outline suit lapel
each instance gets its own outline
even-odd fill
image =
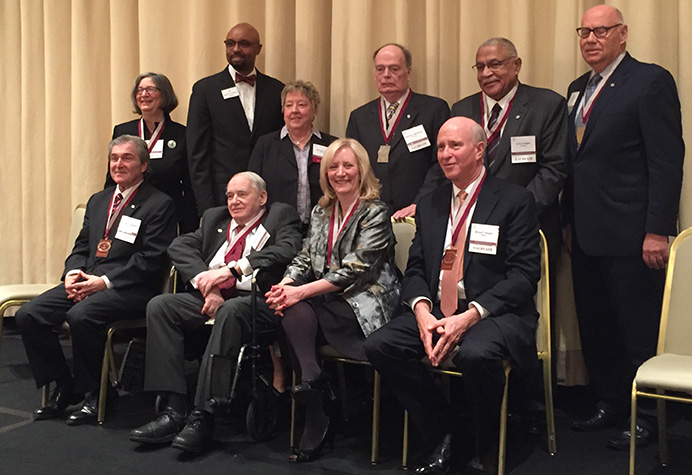
[[[279,147],[280,154],[284,160],[290,164],[293,168],[297,168],[297,166],[293,145],[289,136],[287,136],[282,139],[281,140],[280,135],[277,135],[276,139],[280,141],[278,149]]]
[[[419,107],[420,106],[417,95],[411,91],[411,97],[405,109],[401,109],[400,118],[391,140],[390,145],[393,149],[403,139],[402,131],[409,129],[415,121],[420,112]],[[404,142],[401,146],[406,146]]]
[[[449,216],[452,191],[452,186],[451,182],[447,182],[439,193],[432,194],[432,212],[430,218],[430,228],[438,231],[433,231],[429,233],[430,238],[431,262],[435,262],[435,265],[429,268],[430,275],[428,277],[430,284],[430,289],[435,293],[439,283],[439,276],[441,269],[441,263],[444,250],[444,243],[449,222]]]
[[[494,178],[488,174],[481,188],[471,220],[472,223],[486,224],[498,201],[497,194],[498,189]],[[468,228],[464,250],[465,254],[464,257],[463,270],[465,276],[469,266],[473,259],[474,254],[468,251],[468,245],[472,224]]]
[[[527,109],[528,104],[528,99],[525,93],[525,90],[520,83],[518,89],[504,127],[496,155],[496,159],[493,164],[492,168],[487,171],[492,174],[496,174],[497,170],[508,160],[511,160],[511,137],[518,135],[518,132]]]
[[[266,116],[265,110],[267,106],[266,82],[268,79],[265,75],[256,70],[255,104],[254,115],[255,120],[262,120],[259,118]],[[254,127],[252,134],[253,140],[257,138],[255,136],[257,133],[258,127]]]
[[[244,125],[248,135],[250,134],[249,124],[239,96],[227,99],[223,99],[230,122],[236,124],[241,120]],[[219,90],[214,92],[216,94],[221,94],[221,91],[230,88],[236,87],[235,83],[227,66],[219,75],[219,82],[218,84]]]

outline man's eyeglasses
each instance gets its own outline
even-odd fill
[[[577,28],[576,31],[579,37],[585,39],[589,37],[592,32],[596,38],[604,38],[612,28],[614,28],[623,25],[623,23],[619,23],[614,25],[606,27],[607,26],[601,26],[593,28],[594,29],[583,27]]]
[[[487,63],[477,63],[472,66],[472,69],[476,69],[480,73],[484,72],[485,67],[492,71],[497,71],[501,68],[503,64],[511,59],[517,58],[515,56],[511,56],[501,60],[494,60]]]
[[[229,48],[233,49],[236,45],[242,49],[246,49],[252,46],[253,45],[258,44],[258,42],[253,42],[245,40],[242,40],[237,42],[233,40],[225,40],[224,43],[225,44],[227,48]]]
[[[152,95],[160,90],[158,87],[150,86],[148,87],[138,87],[135,91],[137,96],[138,95],[142,95],[145,91],[150,95]]]

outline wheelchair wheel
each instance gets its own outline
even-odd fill
[[[260,442],[265,441],[272,437],[277,425],[279,416],[278,412],[278,398],[274,395],[270,393],[263,393],[254,398],[249,404],[246,416],[246,425],[248,432],[254,440]]]

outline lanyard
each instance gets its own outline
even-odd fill
[[[334,244],[336,240],[345,227],[347,223],[357,208],[360,200],[356,200],[351,207],[350,211],[346,217],[337,231],[336,236],[334,236],[335,218],[337,211],[338,202],[335,204],[334,209],[330,218],[330,222],[328,238],[327,259],[327,265],[330,266],[331,264],[331,256]]]
[[[158,125],[152,134],[150,140],[146,143],[148,143],[148,149],[149,153],[151,153],[156,143],[159,139],[162,133],[165,126],[165,117]],[[138,124],[138,134],[141,139],[145,141],[144,130],[144,120],[145,119],[141,118]]]
[[[378,114],[381,130],[382,135],[386,145],[388,145],[395,131],[412,94],[410,89],[409,92],[400,110],[396,120],[391,127],[389,135],[386,134],[386,130],[382,119],[384,106],[383,99],[380,100],[380,106]]]
[[[487,136],[487,142],[490,143],[495,137],[499,135],[502,128],[508,117],[512,107],[517,91],[515,90],[514,94],[510,100],[507,107],[502,111],[502,116],[498,118],[492,131],[488,130],[485,121],[485,102],[482,93],[480,98],[481,104],[481,125],[486,132]]]
[[[591,113],[596,100],[602,91],[605,84],[608,78],[602,78],[596,89],[587,102],[583,103],[581,111],[582,123],[586,124]]]
[[[461,227],[464,225],[470,211],[477,200],[481,187],[485,179],[486,175],[485,167],[481,171],[482,176],[472,195],[470,200],[464,202],[461,206],[465,208],[460,219],[455,226],[453,224],[451,204],[450,205],[450,219],[452,222],[453,228],[453,232],[451,242],[452,247],[457,239],[460,233]]]
[[[107,220],[106,225],[104,232],[104,239],[108,239],[111,229],[115,222],[136,194],[139,188],[138,186],[130,196],[125,203],[121,203],[115,213],[112,213],[113,209],[113,203],[115,198],[117,189],[113,194],[110,202]]]
[[[231,246],[231,232],[232,220],[229,224],[227,230],[227,236],[228,246],[225,254],[227,255],[235,246],[238,242],[242,242],[247,236],[253,230],[258,227],[262,219],[266,213],[265,209],[260,216],[252,225],[247,227],[243,234],[238,237]]]

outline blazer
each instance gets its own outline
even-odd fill
[[[493,319],[502,333],[513,359],[521,366],[528,367],[535,361],[535,334],[538,316],[533,298],[540,278],[540,246],[535,201],[532,195],[524,188],[497,178],[487,175],[480,191],[469,229],[475,223],[500,226],[496,255],[469,252],[469,231],[467,235],[464,251],[463,275],[467,301],[475,301],[490,312],[489,318]],[[436,307],[440,305],[437,295],[446,229],[448,225],[452,188],[452,183],[446,183],[437,191],[423,197],[417,206],[416,215],[417,228],[409,253],[409,258],[402,283],[402,298],[405,302],[420,296],[430,299]]]
[[[170,116],[165,114],[165,126],[161,136],[164,144],[162,159],[151,159],[148,168],[147,181],[161,191],[165,193],[173,199],[176,209],[176,215],[180,233],[190,232],[198,228],[199,222],[194,194],[192,188],[188,166],[186,144],[186,127],[171,120]],[[131,135],[138,136],[138,126],[140,118],[114,126],[112,139],[123,135]],[[108,171],[104,188],[115,185]]]
[[[401,111],[400,119],[390,141],[389,163],[377,163],[379,147],[385,144],[380,125],[380,97],[351,112],[346,131],[346,136],[358,140],[368,152],[372,168],[381,185],[381,199],[389,205],[391,211],[396,211],[418,201],[422,195],[434,189],[444,178],[437,162],[437,152],[436,141],[438,130],[449,117],[449,106],[445,101],[439,98],[412,92],[407,108]],[[401,132],[422,124],[431,146],[410,153]]]
[[[251,132],[239,97],[224,99],[221,91],[236,86],[228,68],[224,68],[220,73],[201,79],[193,85],[189,106],[187,122],[187,148],[190,173],[200,217],[210,207],[225,205],[226,201],[225,193],[227,183],[234,174],[246,170],[251,152],[257,140],[263,135],[281,128],[283,124],[280,95],[284,85],[279,81],[257,71],[256,80],[256,93],[253,130]]]
[[[565,99],[554,91],[529,86],[519,83],[509,116],[505,124],[493,165],[487,169],[490,174],[525,187],[532,193],[536,202],[540,223],[548,241],[552,257],[558,257],[562,241],[561,223],[558,196],[563,187],[568,165],[567,107]],[[512,164],[511,139],[518,136],[534,136],[536,141],[536,162]],[[478,92],[459,101],[452,106],[452,116],[462,116],[470,118],[482,125],[481,108],[482,94]]]
[[[176,234],[175,209],[173,201],[165,194],[159,191],[147,182],[143,182],[132,199],[112,226],[109,237],[112,242],[107,257],[96,257],[97,243],[103,238],[111,200],[115,187],[110,187],[95,194],[88,200],[83,225],[71,253],[66,259],[63,277],[71,270],[78,269],[90,274],[107,277],[117,291],[129,291],[131,295],[152,297],[160,292],[167,269],[168,259],[165,252]],[[115,237],[123,216],[127,216],[140,220],[140,226],[135,240],[132,244]]]
[[[248,170],[259,174],[266,182],[269,203],[276,202],[282,202],[297,208],[297,201],[298,171],[293,145],[289,137],[280,139],[280,130],[260,137],[252,153],[248,166]],[[308,181],[310,189],[311,203],[311,209],[322,195],[319,179],[320,162],[313,160],[312,145],[309,152],[308,171]],[[311,143],[327,146],[338,138],[320,131],[322,138],[312,135]]]
[[[253,269],[259,269],[257,276],[258,285],[264,292],[268,291],[270,286],[279,282],[287,266],[300,248],[302,238],[299,219],[296,210],[281,202],[266,206],[267,212],[260,222],[271,236],[260,250],[253,250],[247,257]],[[209,263],[227,238],[227,230],[232,218],[227,207],[216,207],[206,211],[202,219],[200,228],[193,232],[177,237],[170,246],[168,253],[172,262],[186,283],[195,276],[209,269]]]
[[[641,255],[645,234],[675,235],[682,181],[684,151],[680,104],[674,79],[669,72],[657,65],[642,63],[626,54],[595,101],[586,127],[581,146],[576,147],[575,116],[589,77],[588,72],[569,85],[568,98],[577,93],[577,99],[569,117],[569,138],[571,161],[571,176],[565,191],[564,211],[581,248],[587,255],[600,256]]]
[[[394,262],[394,251],[395,241],[388,208],[380,199],[360,202],[337,239],[332,251],[331,265],[327,266],[327,244],[331,212],[318,205],[313,208],[308,235],[303,243],[303,247],[286,271],[285,275],[299,281],[308,282],[323,278],[341,289],[339,295],[349,303],[365,336],[369,334],[389,321],[400,303],[400,287]]]

